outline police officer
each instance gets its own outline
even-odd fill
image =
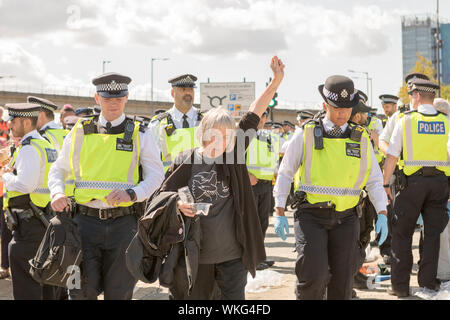
[[[312,119],[314,115],[313,113],[307,110],[301,110],[297,112],[297,119],[298,125],[300,128],[303,124],[304,123],[310,119]]]
[[[164,177],[162,164],[159,155],[159,151],[151,132],[143,126],[129,118],[123,113],[128,97],[128,88],[131,78],[117,73],[107,73],[93,79],[92,83],[96,86],[95,100],[101,107],[101,114],[80,120],[66,137],[61,151],[49,174],[49,185],[51,192],[53,209],[58,213],[69,209],[69,200],[64,194],[64,180],[71,170],[75,179],[74,199],[76,203],[73,212],[81,235],[83,255],[82,270],[83,280],[81,290],[70,290],[70,296],[74,299],[95,299],[103,291],[105,299],[131,299],[136,281],[126,268],[125,251],[136,232],[137,216],[142,215],[142,204],[161,183]]]
[[[404,163],[403,171],[407,178],[406,183],[399,191],[394,206],[395,215],[392,222],[392,267],[391,276],[392,287],[388,289],[388,293],[402,297],[409,296],[409,283],[413,260],[411,248],[412,238],[419,213],[422,214],[425,230],[423,252],[419,265],[418,278],[419,286],[432,290],[439,290],[439,285],[436,279],[438,258],[440,242],[440,235],[448,222],[448,217],[446,208],[449,191],[447,178],[450,174],[450,163],[448,159],[449,135],[449,125],[447,116],[437,112],[433,106],[433,101],[439,86],[427,80],[417,78],[408,82],[408,92],[411,96],[411,104],[412,110],[408,112],[396,123],[389,145],[384,174],[384,185],[387,195],[392,198],[389,183],[399,157],[402,156]]]
[[[9,165],[2,170],[2,177],[6,191],[4,198],[4,208],[7,214],[7,220],[13,232],[13,238],[9,244],[9,257],[13,286],[13,293],[14,299],[24,299],[31,300],[54,299],[54,287],[42,286],[33,279],[29,273],[29,260],[33,258],[44,235],[49,217],[44,215],[47,211],[50,198],[47,182],[47,175],[51,165],[56,159],[57,154],[48,141],[41,137],[36,129],[39,113],[41,108],[38,104],[22,103],[20,104],[6,104],[10,118],[12,134],[22,138],[20,147],[16,150]]]
[[[39,114],[37,125],[37,129],[42,137],[48,140],[53,147],[59,152],[62,146],[64,138],[70,130],[62,129],[53,121],[55,117],[54,113],[59,107],[51,101],[41,98],[32,96],[28,96],[27,101],[31,103],[39,104],[41,106],[41,110]]]
[[[319,91],[325,102],[326,116],[305,124],[304,128],[297,130],[287,149],[281,165],[274,190],[274,195],[276,203],[275,232],[281,236],[289,228],[284,212],[284,207],[292,179],[300,164],[302,172],[299,190],[302,201],[298,202],[299,206],[294,213],[294,227],[298,257],[296,262],[297,288],[297,299],[322,299],[326,293],[328,299],[350,299],[352,292],[352,281],[354,272],[357,244],[359,237],[359,223],[355,208],[359,202],[362,189],[366,187],[379,215],[385,218],[378,218],[377,232],[388,233],[385,216],[387,199],[382,187],[382,174],[375,157],[369,136],[363,128],[347,123],[350,118],[352,108],[358,104],[359,96],[351,79],[337,75],[328,78],[324,85],[319,85]]]
[[[252,140],[247,150],[247,157],[246,162],[254,197],[263,234],[265,236],[269,223],[269,217],[272,210],[272,191],[273,193],[272,181],[274,177],[278,159],[278,151],[274,142],[269,132],[263,130],[265,122],[267,121],[268,113],[266,110],[261,117],[258,126],[257,136]],[[257,270],[263,270],[274,265],[274,261],[270,260],[266,260],[257,266]]]
[[[166,112],[159,114],[150,122],[149,126],[157,140],[161,150],[161,156],[165,172],[169,168],[172,162],[179,153],[200,145],[195,138],[195,133],[202,118],[202,115],[199,109],[193,107],[194,99],[194,92],[196,77],[190,74],[184,74],[171,79],[168,82],[172,85],[171,94],[174,99],[174,106]]]
[[[388,211],[388,222],[389,232],[388,237],[384,243],[380,247],[380,253],[383,257],[384,262],[388,265],[391,264],[392,257],[391,246],[391,232],[392,226],[391,224],[394,213],[395,197],[398,190],[398,185],[403,178],[403,162],[400,158],[390,182],[391,193],[393,194],[393,198],[389,200]],[[379,138],[379,148],[386,157],[389,144],[396,123],[403,117],[405,112],[409,110],[409,105],[403,105],[389,117],[382,133]],[[381,101],[386,114],[389,114],[397,107],[398,97],[391,95],[384,95],[380,96]],[[408,85],[412,79],[421,79],[430,80],[426,75],[419,73],[410,73],[405,77],[405,81]],[[411,95],[408,96],[411,100]]]

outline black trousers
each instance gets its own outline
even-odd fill
[[[272,209],[271,206],[272,188],[271,181],[269,183],[265,182],[259,182],[252,188],[255,201],[257,208],[258,215],[264,238],[268,228],[269,222],[269,217]]]
[[[8,269],[10,265],[9,263],[8,250],[9,242],[10,242],[12,238],[12,233],[7,227],[6,221],[4,216],[3,205],[3,197],[0,197],[0,222],[1,244],[1,267],[4,269]]]
[[[9,244],[9,260],[10,264],[13,290],[13,295],[15,300],[53,300],[55,297],[55,287],[49,286],[42,286],[32,278],[29,273],[30,267],[29,262],[35,255],[46,230],[41,221],[34,217],[27,220],[19,220],[17,229],[12,233],[13,238]]]
[[[307,210],[295,210],[294,228],[296,241],[296,250],[298,255],[295,268],[297,279],[296,296],[298,300],[322,300],[326,293],[329,300],[337,299],[341,300],[351,299],[353,278],[357,253],[357,246],[359,239],[360,224],[354,208],[344,212],[339,212],[329,209],[311,209]]]
[[[104,300],[131,300],[133,295],[133,290],[137,282],[128,270],[126,265],[125,252],[132,239],[137,231],[137,221],[135,215],[128,215],[114,219],[102,220],[96,217],[92,217],[78,214],[74,218],[81,236],[82,242],[83,258],[81,270],[82,276],[82,286],[81,290],[75,289],[69,291],[70,299],[77,300],[96,300],[99,294],[104,292]]]
[[[399,193],[394,206],[395,212],[392,223],[392,251],[393,255],[391,273],[391,281],[394,289],[405,291],[409,290],[410,275],[413,263],[412,248],[412,239],[419,213],[422,213],[424,224],[424,230],[423,253],[419,266],[418,279],[419,286],[431,289],[435,289],[440,243],[440,235],[449,221],[446,208],[449,192],[447,176],[422,177],[424,176],[412,176],[408,178],[408,186]]]
[[[197,276],[195,283],[192,289],[191,295],[187,296],[187,292],[179,293],[174,295],[173,291],[171,299],[184,300],[245,300],[245,287],[247,283],[247,271],[242,262],[241,258],[220,263],[216,264],[199,264]]]

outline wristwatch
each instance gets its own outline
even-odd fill
[[[384,188],[389,188],[391,186],[388,184],[383,185]]]
[[[125,191],[127,192],[130,197],[131,201],[134,202],[137,200],[137,196],[134,190],[132,189],[126,189]]]

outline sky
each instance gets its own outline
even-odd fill
[[[269,64],[272,56],[277,55],[285,64],[285,78],[278,91],[280,107],[297,108],[322,102],[317,88],[328,76],[336,74],[361,77],[354,80],[356,88],[367,92],[365,74],[349,73],[349,69],[368,73],[372,81],[374,107],[381,108],[378,96],[385,93],[397,94],[402,82],[401,31],[401,15],[436,14],[436,0],[343,0],[339,1],[323,0],[173,0],[167,1],[143,0],[0,0],[0,76],[14,76],[0,79],[0,90],[13,88],[88,94],[93,93],[92,79],[102,73],[103,61],[111,61],[105,64],[106,72],[118,72],[131,76],[130,98],[150,98],[151,58],[169,58],[154,61],[154,99],[166,100],[170,98],[170,86],[167,79],[186,73],[196,75],[199,82],[237,82],[245,80],[256,83],[256,96],[262,92],[271,74]],[[440,0],[441,17],[450,18],[450,0]],[[199,102],[198,88],[195,99]]]

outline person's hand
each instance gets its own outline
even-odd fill
[[[0,176],[1,176],[6,173],[11,172],[15,171],[14,170],[14,168],[10,167],[6,165],[2,167],[0,171]]]
[[[69,211],[70,209],[70,200],[63,193],[59,193],[55,195],[54,195],[52,199],[51,204],[52,209],[56,212],[60,212]]]
[[[281,60],[277,56],[273,56],[275,57],[272,57],[270,67],[272,69],[274,80],[278,80],[280,81],[283,79],[284,75],[284,70],[285,66]]]
[[[284,232],[286,231],[286,234],[289,234],[289,225],[286,216],[276,216],[275,219],[274,225],[275,233],[279,236],[280,236],[283,241],[287,240],[286,239],[286,236]]]
[[[376,232],[377,236],[381,231],[381,235],[379,240],[378,243],[379,246],[383,244],[385,241],[388,235],[388,229],[387,220],[387,216],[384,214],[381,213],[377,215]]]
[[[177,201],[177,206],[178,208],[185,216],[193,218],[195,215],[191,208],[191,205],[188,203],[184,202],[180,200]]]
[[[256,185],[258,182],[258,180],[253,174],[249,173],[250,182],[252,186]]]
[[[115,189],[109,194],[105,197],[107,203],[112,206],[117,206],[121,203],[125,202],[129,202],[132,201],[129,194],[124,190]]]

